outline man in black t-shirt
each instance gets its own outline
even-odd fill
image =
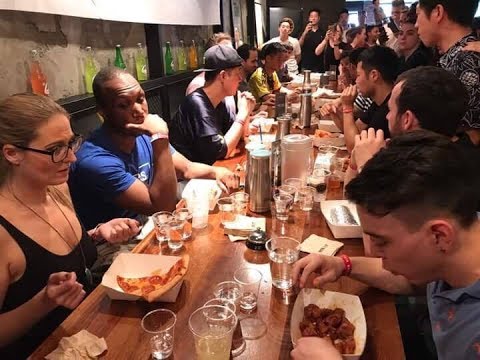
[[[382,129],[386,137],[390,137],[386,116],[388,113],[388,101],[399,70],[399,61],[397,55],[392,49],[378,46],[374,46],[362,52],[357,65],[357,73],[356,86],[351,86],[345,89],[342,95],[343,127],[347,148],[351,151],[354,146],[355,136],[359,134],[362,130],[369,128],[376,130]],[[357,88],[362,95],[373,100],[373,103],[365,114],[359,119],[355,120],[353,114],[353,107],[355,99],[357,95]]]
[[[255,106],[255,99],[249,92],[243,92],[238,98],[238,112],[237,116],[232,112],[227,110],[224,99],[228,96],[232,96],[236,94],[240,83],[243,79],[242,59],[234,49],[228,46],[216,45],[205,51],[205,68],[197,71],[204,71],[206,83],[204,87],[198,89],[185,98],[173,118],[168,124],[171,144],[189,160],[211,165],[216,161],[224,158],[233,153],[244,132],[244,127],[248,126],[250,114]]]
[[[323,41],[325,33],[319,28],[320,14],[322,13],[317,9],[311,9],[309,12],[309,21],[299,40],[300,45],[302,48],[302,59],[301,63],[302,69],[312,70],[312,72],[325,72],[322,56],[318,56],[315,54],[315,50],[319,44]]]

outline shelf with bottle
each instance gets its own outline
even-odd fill
[[[193,39],[192,39],[189,46],[187,47],[184,40],[179,40],[178,45],[174,46],[171,41],[166,41],[163,48],[164,64],[164,74],[167,76],[187,71],[193,71],[202,67],[204,62],[205,42],[203,39],[197,42]]]

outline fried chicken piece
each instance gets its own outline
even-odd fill
[[[355,326],[346,318],[343,318],[343,320],[341,324],[338,328],[337,330],[337,334],[340,339],[346,339],[353,336],[355,330]]]
[[[345,342],[342,340],[335,340],[333,343],[334,347],[342,354],[345,354]]]
[[[333,310],[332,310],[328,308],[321,308],[321,319],[324,319],[333,313]]]
[[[339,327],[342,322],[343,317],[338,313],[335,312],[335,310],[332,314],[327,317],[326,317],[324,321],[330,326],[335,328]]]
[[[300,324],[300,330],[302,334],[302,336],[306,337],[313,336],[319,336],[315,326],[315,323],[312,322],[307,320],[303,320]]]
[[[345,354],[354,354],[355,352],[356,345],[355,343],[355,339],[352,337],[350,337],[345,340],[344,339],[345,349]]]
[[[314,321],[318,318],[320,318],[322,314],[322,311],[317,305],[313,304],[308,304],[304,309],[304,318],[307,319]]]
[[[325,337],[329,335],[329,333],[330,327],[325,322],[321,321],[318,321],[316,325],[317,332],[320,337]]]
[[[343,318],[346,316],[345,311],[343,309],[339,308],[335,308],[333,311],[333,313],[338,315]]]

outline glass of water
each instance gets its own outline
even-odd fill
[[[146,314],[143,318],[141,322],[142,329],[149,335],[151,336],[150,340],[152,359],[157,360],[166,359],[170,357],[173,351],[174,341],[174,328],[176,321],[176,314],[167,309],[157,309]]]
[[[173,216],[178,219],[181,220],[185,221],[183,235],[183,240],[187,240],[191,238],[192,234],[192,215],[191,211],[187,208],[181,208],[179,209],[178,209],[173,212]]]
[[[300,243],[294,239],[289,237],[276,237],[278,238],[273,238],[267,241],[266,247],[270,261],[270,266],[273,286],[274,286],[282,290],[289,290],[293,285],[292,273],[293,265],[299,258],[299,249]]]
[[[239,301],[242,294],[242,290],[240,285],[235,281],[223,281],[225,282],[218,283],[215,287],[213,293],[216,298],[227,300],[233,303],[239,309]]]
[[[315,190],[314,201],[319,202],[325,200],[326,196],[327,182],[328,178],[331,174],[330,171],[323,168],[319,168],[314,170],[310,176],[309,176],[307,181],[309,186],[313,187]]]
[[[261,272],[255,269],[251,268],[242,268],[235,271],[234,276],[234,280],[241,285],[241,295],[239,300],[239,304],[240,310],[246,313],[250,313],[257,308],[257,301],[259,288],[262,278]]]
[[[308,186],[303,186],[298,189],[298,201],[300,209],[304,211],[310,211],[313,209],[315,193],[316,193],[316,189],[312,187]]]
[[[168,234],[168,247],[173,251],[177,251],[183,247],[183,237],[184,229],[186,221],[171,217],[173,218],[168,222],[167,226],[168,226],[167,230]]]
[[[279,191],[278,193],[274,195],[275,210],[276,214],[276,218],[281,221],[288,221],[290,208],[292,207],[294,199],[294,197],[290,194]]]
[[[168,226],[169,221],[173,219],[173,217],[172,213],[165,211],[160,211],[162,212],[153,213],[152,218],[154,225],[157,240],[160,242],[163,242],[168,240],[168,236],[167,232]]]
[[[248,194],[244,192],[236,192],[232,194],[231,193],[230,197],[233,201],[234,205],[234,211],[236,215],[244,215],[244,217],[247,213],[247,209],[249,201],[249,194]]]
[[[221,223],[223,225],[228,222],[231,222],[235,220],[234,201],[231,197],[226,197],[224,198],[220,198],[217,202],[219,208]]]

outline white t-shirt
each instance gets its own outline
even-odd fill
[[[289,41],[293,47],[293,55],[296,56],[300,56],[301,54],[301,47],[299,43],[298,39],[294,38],[289,36],[287,41],[282,41],[281,42],[280,37],[275,37],[266,42],[264,45],[271,43],[278,42],[282,44],[287,44]]]

